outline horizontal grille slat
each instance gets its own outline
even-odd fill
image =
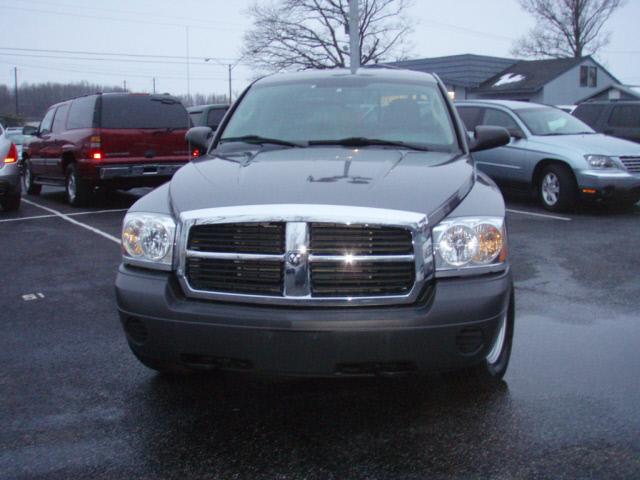
[[[342,255],[346,253],[353,255],[380,255],[409,254],[413,253],[413,245],[411,232],[402,228],[370,225],[350,225],[315,223],[310,223],[310,253],[317,255]]]
[[[275,262],[247,260],[228,260],[188,257],[186,267],[186,274],[190,284],[195,290],[215,291],[237,293],[271,295],[281,296],[283,281],[283,263]]]
[[[620,159],[627,169],[629,171],[635,173],[640,173],[640,157],[620,157]]]
[[[274,254],[283,254],[285,247],[285,224],[281,222],[271,223],[245,223],[223,224],[205,224],[193,226],[189,232],[188,247],[191,250],[206,252],[231,253]]]
[[[369,296],[384,295],[398,295],[407,294],[413,286],[415,278],[415,267],[413,262],[382,263],[374,262],[359,262],[346,265],[342,263],[328,262],[313,262],[310,267],[312,295],[320,297]]]

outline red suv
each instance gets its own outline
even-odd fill
[[[110,189],[127,189],[144,186],[156,186],[169,180],[174,173],[191,158],[185,139],[185,134],[190,125],[188,113],[179,100],[167,95],[132,94],[128,93],[105,93],[85,96],[57,104],[49,108],[40,125],[35,139],[29,143],[24,165],[24,186],[28,194],[39,194],[42,185],[65,185],[68,202],[75,206],[88,202],[95,187]]]

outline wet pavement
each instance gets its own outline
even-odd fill
[[[74,209],[64,204],[61,189],[45,189],[42,196],[29,196],[18,213],[0,213],[0,479],[90,479],[257,478],[274,479],[483,478],[640,478],[640,204],[632,212],[589,208],[553,219],[533,204],[510,199],[508,219],[511,255],[516,282],[516,326],[511,364],[503,384],[494,391],[482,390],[438,376],[336,380],[295,380],[227,374],[168,380],[139,365],[129,351],[116,314],[113,285],[120,247],[107,236],[118,237],[124,210],[144,191],[101,198],[93,208]],[[40,205],[66,215],[107,235],[68,222]]]

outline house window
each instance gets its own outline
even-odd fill
[[[585,66],[580,66],[580,86],[583,87],[593,87],[591,88],[597,87],[597,67],[593,66]]]

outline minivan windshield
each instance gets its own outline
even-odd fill
[[[169,97],[145,95],[103,95],[101,110],[101,127],[109,129],[187,129],[190,125],[188,113],[180,102]]]
[[[534,135],[540,135],[544,136],[557,135],[590,134],[595,133],[593,129],[583,122],[575,117],[557,108],[527,108],[514,111]]]
[[[444,99],[436,84],[430,83],[415,83],[351,76],[344,76],[255,86],[251,88],[234,112],[220,139],[221,143],[251,139],[257,142],[261,139],[276,140],[282,145],[372,145],[380,147],[391,146],[446,151],[458,150],[457,140]]]

